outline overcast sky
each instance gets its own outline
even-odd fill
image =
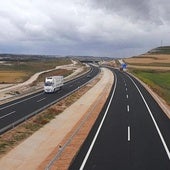
[[[163,45],[170,45],[170,5],[169,0],[0,0],[0,53],[43,54],[74,55],[89,55],[115,57],[127,57],[137,55],[145,52],[155,47]]]

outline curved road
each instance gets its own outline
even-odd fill
[[[98,67],[91,66],[91,68],[90,72],[80,77],[65,83],[61,90],[60,90],[55,93],[50,94],[46,94],[42,91],[16,100],[2,105],[0,105],[0,134],[27,119],[35,114],[39,113],[39,112],[53,104],[70,94],[77,90],[77,89],[83,85],[88,82],[98,74],[100,70]],[[91,76],[86,76],[89,75]]]
[[[113,70],[115,77],[115,81],[110,95],[101,113],[79,152],[70,166],[69,170],[133,170],[170,170],[170,120],[165,115],[159,106],[152,97],[137,80],[126,73],[111,69]]]

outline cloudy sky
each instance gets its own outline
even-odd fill
[[[89,55],[115,57],[127,57],[143,53],[153,48],[163,45],[170,45],[170,5],[169,0],[4,0],[0,0],[0,53],[43,54],[74,55]]]

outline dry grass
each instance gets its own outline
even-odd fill
[[[25,78],[26,76],[27,78],[27,73],[18,71],[0,71],[0,83],[8,83],[9,84],[15,82],[19,83],[23,81]]]
[[[170,67],[166,67],[154,66],[149,66],[145,65],[147,66],[132,65],[128,65],[128,69],[131,70],[129,69],[134,69],[147,70],[152,70],[165,71],[169,71],[170,69]]]
[[[136,57],[129,58],[125,59],[125,61],[131,64],[134,63],[141,63],[143,64],[154,63],[152,62],[157,63],[170,63],[170,55],[162,54],[152,54],[148,55],[147,54],[143,55]]]
[[[21,62],[13,61],[7,62],[6,64],[2,63],[0,63],[0,83],[19,83],[23,82],[27,80],[33,75],[38,72],[44,71],[46,70],[53,69],[57,66],[65,65],[73,63],[68,59],[56,59],[50,60],[50,59],[48,60],[43,60],[31,61],[33,60]]]
[[[38,76],[37,80],[36,80],[30,85],[35,85],[39,83],[40,82],[44,82],[45,78],[45,77],[52,76],[56,76],[61,75],[65,77],[73,73],[73,70],[62,69],[58,69],[56,70],[44,73],[42,73],[42,74]]]
[[[170,55],[162,54],[149,54],[151,55],[146,54],[144,55],[143,55],[135,57],[124,59],[126,63],[128,63],[130,65],[146,66],[150,66],[165,67],[169,67],[170,65]]]

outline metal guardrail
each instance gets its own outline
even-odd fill
[[[0,134],[1,134],[9,130],[14,128],[15,127],[19,124],[27,120],[31,117],[39,113],[49,107],[53,105],[66,97],[72,94],[78,90],[82,87],[84,86],[93,80],[98,74],[97,75],[88,81],[84,84],[80,86],[76,89],[65,95],[49,104],[44,106],[44,107],[41,108],[22,118],[16,121],[5,127],[1,129],[0,130]],[[84,75],[81,75],[81,76],[77,78],[76,79],[80,78],[82,76]],[[69,80],[72,81],[74,80]]]

